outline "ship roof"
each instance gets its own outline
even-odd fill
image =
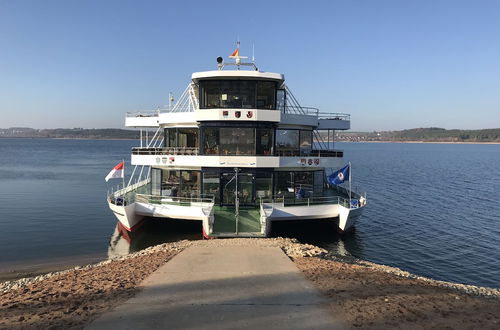
[[[282,82],[285,80],[284,75],[279,73],[267,72],[244,70],[214,70],[210,71],[196,72],[192,74],[192,80],[197,83],[199,80],[212,79],[218,79],[223,78],[232,79],[245,78],[256,79],[271,80]]]

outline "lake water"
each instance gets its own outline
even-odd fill
[[[368,205],[354,231],[342,237],[320,223],[307,226],[290,222],[287,227],[277,226],[275,234],[296,237],[302,241],[321,245],[339,254],[350,255],[371,261],[398,267],[416,274],[442,280],[500,288],[500,145],[364,143],[338,143],[336,147],[345,151],[346,162],[352,161],[353,183],[367,191]],[[125,237],[116,230],[116,221],[106,204],[107,185],[103,178],[120,159],[130,160],[130,147],[137,145],[137,141],[21,139],[0,139],[0,267],[0,273],[48,264],[75,263],[82,260],[101,259],[138,250],[153,244],[181,239],[201,239],[201,226],[196,223],[158,221],[147,223],[142,230],[132,237]]]

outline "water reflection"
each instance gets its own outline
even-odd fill
[[[356,233],[355,227],[343,234],[338,234],[336,222],[329,219],[321,219],[323,220],[293,221],[277,221],[272,224],[272,237],[286,237],[298,239],[301,243],[305,243],[319,246],[340,257],[351,257],[362,258],[362,247],[359,236]]]
[[[110,239],[108,250],[108,258],[112,259],[142,250],[151,246],[169,242],[173,242],[183,240],[197,240],[202,239],[201,221],[172,220],[150,219],[146,219],[143,225],[134,232],[129,232],[118,222]]]

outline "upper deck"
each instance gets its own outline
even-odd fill
[[[197,126],[202,122],[264,122],[273,123],[279,126],[306,126],[312,129],[327,130],[345,130],[350,129],[350,115],[342,113],[322,113],[316,108],[302,106],[293,95],[285,83],[285,77],[282,73],[264,72],[258,70],[254,63],[241,63],[238,54],[235,63],[222,64],[222,58],[218,59],[219,70],[196,72],[192,74],[191,81],[177,102],[167,108],[150,111],[143,111],[127,113],[125,126],[138,128],[155,127],[180,126],[190,127]],[[238,70],[222,70],[227,65],[236,65]],[[240,70],[240,65],[252,66],[255,70]]]

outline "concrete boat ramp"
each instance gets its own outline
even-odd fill
[[[139,294],[110,312],[105,313],[85,329],[267,329],[342,329],[343,325],[327,308],[325,301],[309,281],[305,279],[295,265],[278,247],[266,246],[192,246],[183,251],[144,280],[143,289]]]

